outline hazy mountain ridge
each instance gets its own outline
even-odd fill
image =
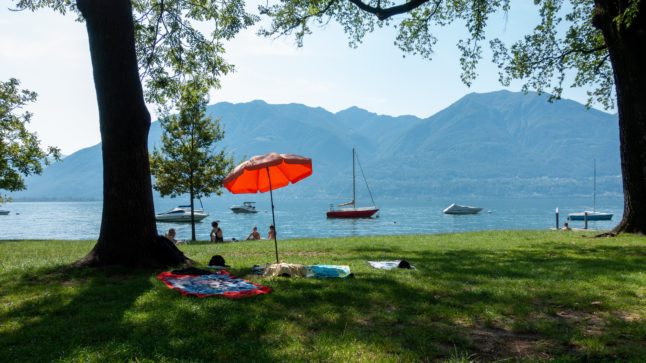
[[[454,196],[464,195],[485,196],[527,196],[590,195],[592,187],[593,158],[597,163],[597,194],[621,194],[617,116],[592,109],[570,100],[547,103],[547,96],[500,91],[485,94],[469,94],[433,116],[423,119],[412,116],[384,116],[354,107],[335,113],[298,104],[271,105],[259,100],[241,104],[219,103],[208,107],[208,112],[220,119],[226,134],[222,146],[234,154],[236,160],[271,151],[299,154],[313,158],[314,174],[293,189],[293,197],[329,198],[350,192],[351,148],[356,147],[373,193],[382,198]],[[69,156],[62,162],[48,167],[42,175],[28,178],[28,191],[13,194],[14,199],[101,199],[101,153],[100,144],[79,151]],[[161,133],[159,122],[151,126],[149,146],[157,144]]]

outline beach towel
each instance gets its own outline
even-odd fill
[[[373,267],[379,269],[389,270],[394,269],[400,267],[400,263],[402,263],[402,260],[394,260],[392,261],[368,261],[369,264]],[[411,265],[410,264],[410,269],[415,269],[415,266]]]
[[[176,274],[172,272],[163,272],[156,276],[160,280],[169,288],[177,290],[183,295],[188,295],[200,297],[221,296],[233,299],[271,293],[271,288],[253,283],[249,281],[235,277],[226,271],[218,271],[208,274],[195,275],[193,274]]]
[[[353,276],[350,271],[350,267],[346,265],[310,265],[306,267],[308,273],[307,277],[324,278],[344,278]]]

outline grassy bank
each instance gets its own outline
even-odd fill
[[[308,361],[438,361],[547,360],[570,361],[643,361],[646,356],[646,238],[633,235],[609,239],[594,239],[575,232],[544,231],[538,232],[488,232],[442,235],[289,240],[279,242],[280,257],[287,262],[310,264],[318,263],[350,265],[356,278],[340,280],[246,277],[273,289],[272,294],[239,300],[183,297],[154,278],[157,272],[117,269],[67,269],[66,265],[87,253],[94,242],[52,241],[0,241],[0,362],[55,361],[287,361],[291,362]],[[222,254],[237,276],[246,276],[253,265],[272,261],[273,243],[264,241],[221,244],[201,243],[182,246],[187,255],[204,264],[213,254]],[[366,260],[408,259],[418,270],[383,271],[370,268]]]

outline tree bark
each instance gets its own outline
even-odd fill
[[[643,68],[646,63],[646,53],[643,49],[646,44],[646,17],[643,0],[640,5],[639,13],[628,28],[625,24],[619,25],[613,20],[629,6],[629,0],[595,0],[594,25],[601,30],[607,45],[613,70],[616,90],[620,140],[620,151],[624,199],[624,207],[623,218],[611,233],[616,234],[624,232],[646,234],[646,73]]]
[[[90,266],[120,265],[132,267],[158,267],[176,265],[187,262],[186,257],[169,240],[158,236],[154,216],[147,141],[150,124],[150,116],[144,101],[141,82],[139,78],[134,39],[134,27],[130,0],[77,0],[78,8],[86,21],[98,105],[103,159],[103,211],[99,238],[92,251],[76,264]]]
[[[194,211],[194,197],[193,176],[193,171],[191,168],[189,179],[189,192],[190,198],[191,220],[191,241],[194,242],[196,241],[195,218]]]

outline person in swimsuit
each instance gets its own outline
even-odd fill
[[[211,240],[211,242],[223,242],[223,233],[221,229],[222,228],[219,228],[217,220],[211,223],[212,227],[212,230],[210,234]]]
[[[268,240],[275,239],[276,237],[276,233],[274,225],[270,225],[267,238]]]
[[[257,230],[257,228],[258,227],[254,226],[252,231],[248,237],[247,236],[247,240],[260,240],[261,238],[260,234]]]

